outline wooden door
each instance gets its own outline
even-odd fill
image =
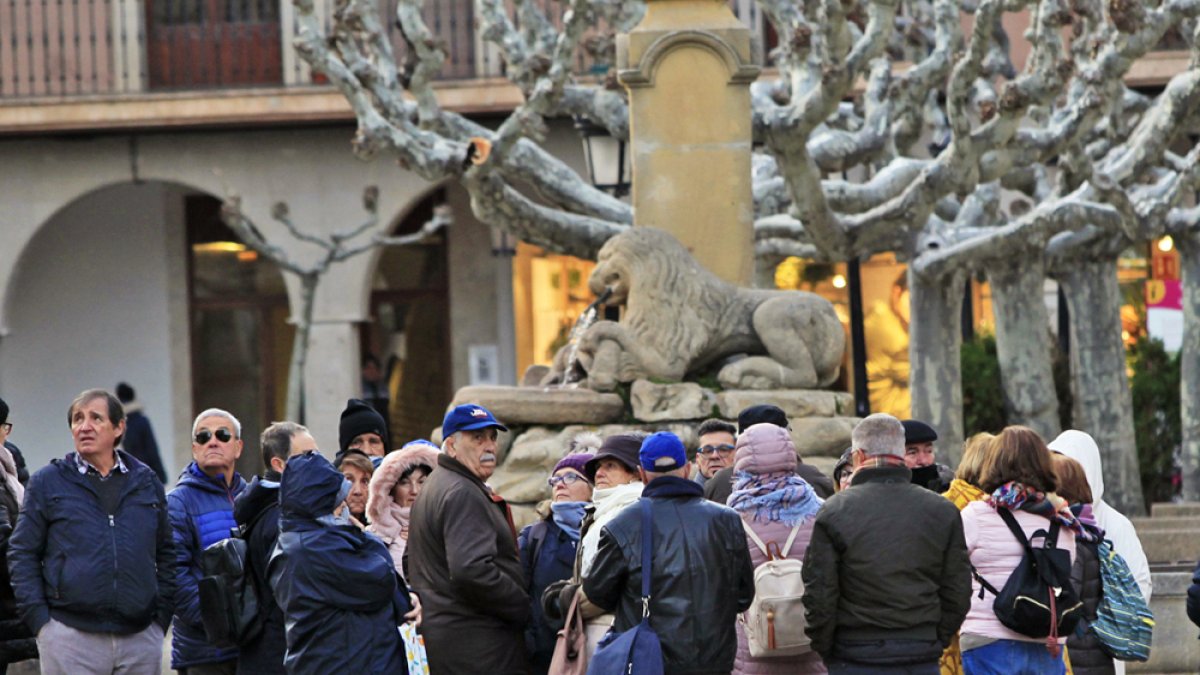
[[[147,53],[150,87],[156,89],[216,88],[261,85],[277,85],[282,83],[282,63],[279,0],[146,0],[147,22]]]

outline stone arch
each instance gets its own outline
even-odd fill
[[[701,48],[709,52],[722,62],[729,73],[729,84],[751,82],[757,78],[760,68],[751,62],[742,58],[732,44],[709,31],[699,30],[681,30],[670,32],[654,40],[641,57],[636,67],[620,71],[620,81],[628,87],[653,87],[658,68],[675,50],[683,48]]]

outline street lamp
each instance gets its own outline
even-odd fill
[[[620,198],[629,194],[631,183],[631,164],[627,142],[613,137],[602,127],[583,117],[577,117],[573,118],[575,128],[582,138],[589,179],[596,188],[609,192],[615,197]]]

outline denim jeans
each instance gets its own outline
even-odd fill
[[[1048,652],[1045,643],[1014,640],[999,640],[990,644],[963,652],[962,656],[965,675],[1064,675],[1065,667],[1062,655],[1055,657]]]

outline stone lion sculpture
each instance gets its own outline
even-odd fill
[[[574,347],[577,364],[591,389],[610,392],[617,384],[647,377],[676,381],[733,355],[747,354],[722,366],[717,375],[722,387],[732,389],[779,389],[827,387],[837,379],[844,350],[844,331],[830,302],[814,294],[800,291],[759,290],[736,287],[704,269],[674,237],[658,228],[632,227],[604,243],[589,282],[590,290],[598,296],[609,292],[608,304],[626,307],[621,322],[599,321],[585,330]],[[570,344],[561,350],[543,384],[561,383],[574,365],[570,360]]]

